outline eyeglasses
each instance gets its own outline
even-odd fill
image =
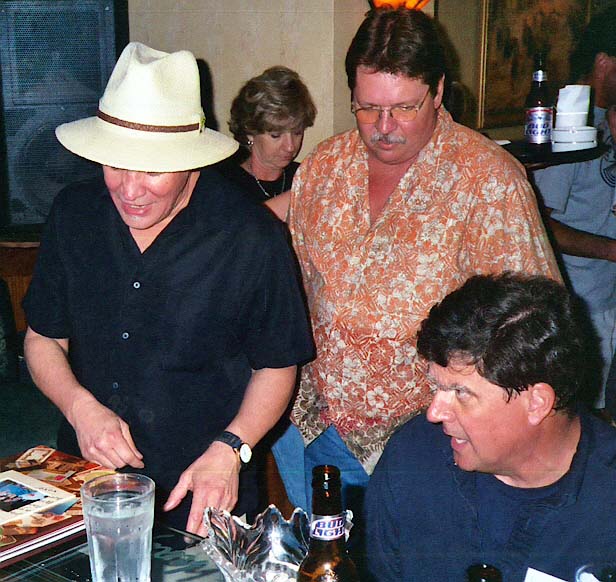
[[[418,115],[430,91],[429,87],[421,102],[417,105],[409,106],[397,106],[389,108],[375,107],[357,107],[352,103],[351,110],[359,123],[365,123],[369,124],[376,123],[381,117],[382,113],[388,113],[395,120],[401,122],[409,122],[414,120]]]

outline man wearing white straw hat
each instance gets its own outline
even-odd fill
[[[203,508],[213,506],[242,513],[255,510],[255,472],[249,462],[252,448],[278,420],[292,396],[297,364],[311,358],[313,347],[294,263],[281,225],[264,209],[245,200],[244,194],[209,169],[198,170],[230,155],[238,145],[230,138],[205,128],[199,93],[199,74],[194,56],[188,50],[169,54],[132,42],[123,51],[100,101],[98,115],[59,126],[55,135],[68,150],[102,165],[104,181],[71,185],[57,196],[44,231],[34,277],[24,303],[29,323],[25,344],[26,356],[34,381],[67,417],[58,436],[58,447],[115,468],[140,471],[152,476],[163,493],[168,522],[203,535]]]

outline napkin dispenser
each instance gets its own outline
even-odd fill
[[[583,127],[587,125],[590,97],[590,85],[567,85],[560,89],[556,109],[557,111],[555,124],[555,128]]]
[[[555,125],[552,131],[552,152],[564,152],[588,149],[597,147],[597,128],[587,126],[588,114],[590,99],[590,85],[568,85],[560,89],[556,107],[557,111]]]

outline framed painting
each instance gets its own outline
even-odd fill
[[[569,82],[569,56],[574,45],[589,19],[591,11],[601,4],[601,0],[482,0],[482,34],[479,93],[478,128],[490,128],[514,126],[523,124],[523,106],[531,84],[535,53],[543,52],[546,56],[546,65],[549,83],[554,92]]]

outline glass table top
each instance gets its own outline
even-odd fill
[[[153,531],[152,548],[152,561],[151,582],[225,582],[222,573],[198,545],[202,538],[156,523]],[[67,542],[16,562],[0,569],[0,582],[91,582],[88,550],[85,534],[76,539]]]

